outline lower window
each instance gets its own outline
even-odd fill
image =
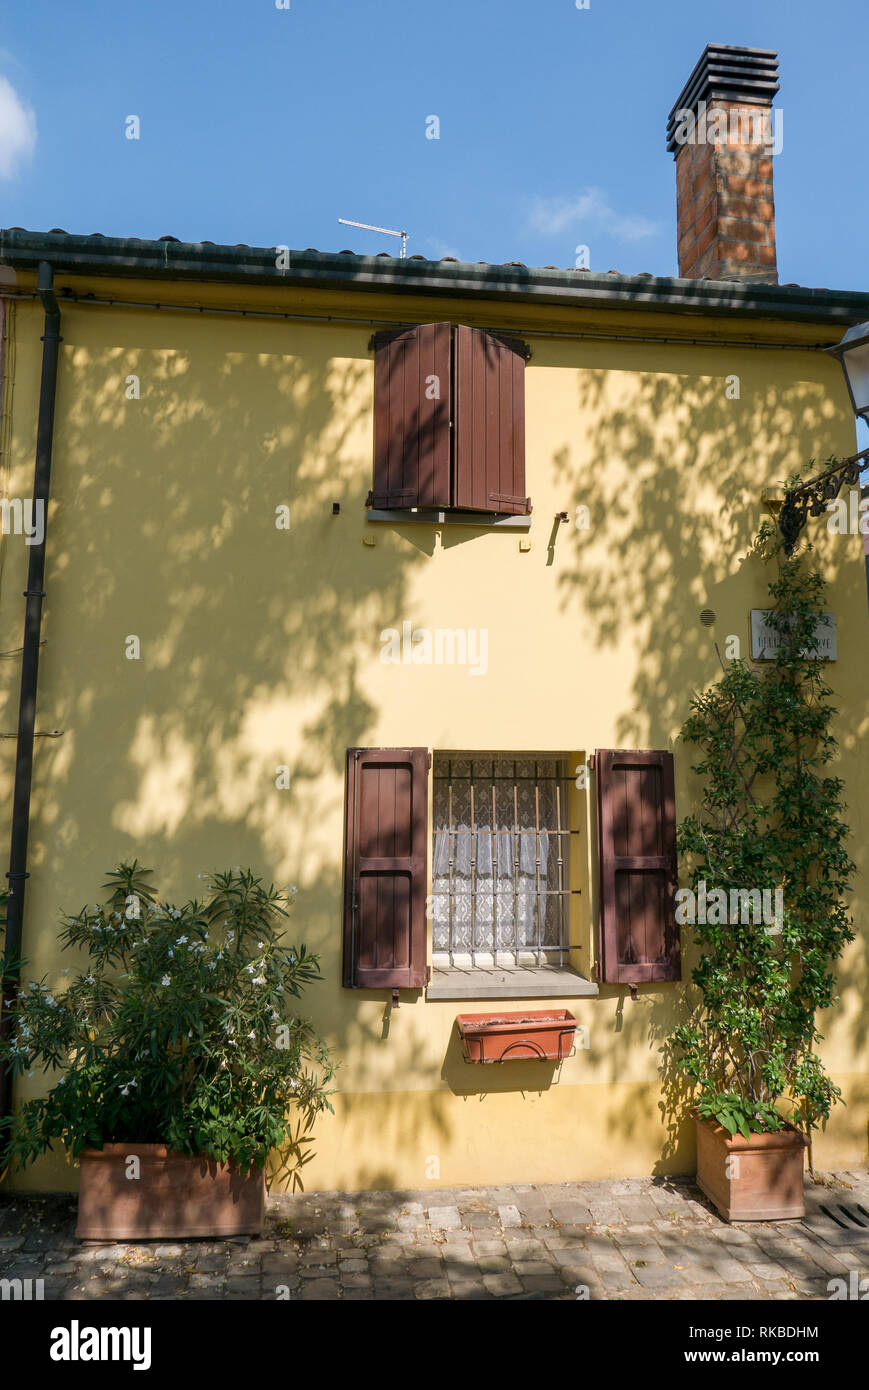
[[[433,766],[433,967],[565,965],[569,945],[569,868],[568,759],[554,755],[457,753],[434,753]]]

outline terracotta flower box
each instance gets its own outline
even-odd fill
[[[102,1150],[85,1150],[81,1153],[77,1237],[86,1240],[120,1240],[208,1236],[215,1237],[262,1233],[265,1205],[265,1176],[257,1167],[245,1176],[231,1165],[221,1165],[205,1157],[193,1158],[171,1152],[164,1145],[131,1143],[107,1143]]]
[[[562,1060],[571,1053],[577,1024],[574,1016],[566,1009],[508,1013],[460,1014],[456,1020],[468,1062],[489,1063],[535,1059],[540,1060]]]
[[[807,1141],[803,1134],[790,1125],[778,1132],[751,1135],[749,1141],[739,1134],[732,1137],[718,1123],[697,1118],[697,1183],[727,1221],[736,1221],[801,1219],[805,1213],[803,1189],[804,1155]]]

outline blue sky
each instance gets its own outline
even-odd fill
[[[150,0],[146,5],[99,0],[34,0],[5,8],[0,27],[0,225],[139,236],[371,252],[397,247],[391,239],[337,226],[339,215],[410,230],[410,254],[573,266],[577,244],[588,244],[592,269],[676,273],[675,176],[664,133],[667,114],[707,41],[776,49],[780,55],[784,145],[774,164],[780,280],[812,285],[869,290],[869,184],[865,151],[869,8],[863,0],[731,0],[726,7],[647,0],[592,0],[584,11],[571,0],[294,0],[285,11],[272,0]],[[125,139],[127,116],[140,117],[141,139]],[[426,117],[439,117],[440,139],[426,139]]]

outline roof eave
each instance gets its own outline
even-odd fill
[[[372,292],[514,300],[582,307],[610,307],[829,323],[846,325],[869,319],[869,293],[765,284],[592,273],[587,271],[423,260],[290,250],[282,255],[288,267],[277,269],[278,249],[116,238],[12,230],[0,230],[0,263],[16,269],[32,269],[45,260],[58,272],[123,277],[329,289],[350,288]]]

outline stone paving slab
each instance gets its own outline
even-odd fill
[[[594,1300],[828,1300],[831,1280],[869,1277],[869,1243],[847,1247],[827,1245],[800,1222],[725,1224],[691,1181],[679,1179],[631,1179],[619,1181],[395,1192],[280,1194],[269,1198],[264,1236],[254,1239],[87,1243],[75,1240],[75,1197],[0,1194],[0,1300],[17,1296],[20,1287],[6,1281],[34,1280],[29,1296],[62,1302],[94,1299],[343,1300],[589,1299]],[[869,1208],[869,1171],[821,1175],[807,1186],[807,1202],[843,1201]]]

